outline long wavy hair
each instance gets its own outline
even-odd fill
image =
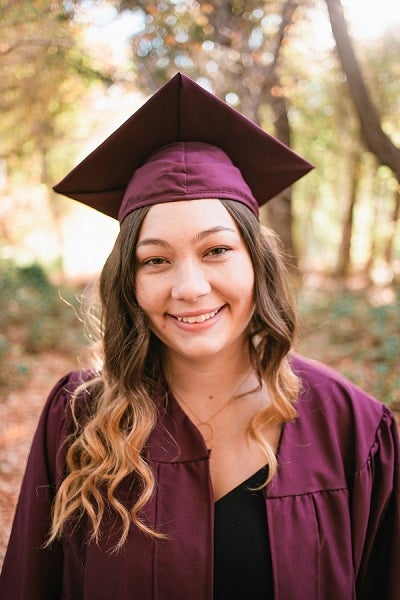
[[[152,470],[146,459],[145,446],[158,417],[154,394],[159,385],[162,372],[162,344],[151,332],[135,296],[136,258],[136,246],[142,223],[149,209],[145,207],[137,210],[127,216],[122,225],[114,247],[103,268],[100,279],[100,329],[102,344],[102,367],[98,374],[75,391],[72,406],[73,415],[76,399],[84,389],[91,392],[92,403],[89,414],[83,425],[75,415],[76,429],[69,440],[66,458],[66,474],[56,494],[49,543],[60,536],[67,521],[87,516],[91,525],[91,539],[99,541],[102,521],[106,511],[112,510],[121,519],[121,532],[117,548],[123,547],[132,523],[141,531],[156,539],[164,537],[162,532],[154,531],[141,518],[141,511],[154,492],[155,482]],[[299,380],[291,370],[287,355],[292,345],[295,329],[295,317],[291,298],[287,287],[285,270],[275,234],[261,226],[254,214],[240,203],[229,200],[220,200],[234,219],[250,254],[255,274],[255,310],[249,335],[249,347],[251,359],[260,381],[267,386],[271,399],[270,405],[254,416],[249,425],[248,435],[257,441],[263,449],[269,466],[268,483],[276,473],[277,463],[275,452],[263,433],[267,425],[293,420],[297,415],[295,404],[299,390]],[[117,489],[126,476],[135,476],[138,483],[138,496],[133,506],[127,506],[118,499]]]

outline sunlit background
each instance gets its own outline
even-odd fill
[[[133,62],[146,57],[145,36],[136,46],[136,59],[132,52],[132,38],[140,37],[148,26],[148,18],[138,7],[118,12],[112,2],[87,0],[78,3],[66,0],[64,9],[74,13],[73,22],[79,26],[80,43],[95,68],[112,74],[113,81],[92,83],[81,98],[72,100],[80,106],[72,116],[71,133],[73,144],[65,135],[66,152],[63,156],[62,141],[55,139],[57,150],[51,166],[52,176],[41,182],[19,173],[11,177],[6,155],[0,162],[0,185],[2,189],[2,204],[0,215],[5,230],[10,231],[18,227],[18,235],[10,234],[11,243],[3,242],[1,252],[3,258],[12,257],[22,264],[37,259],[50,266],[60,260],[66,277],[80,277],[98,272],[112,246],[119,228],[114,221],[74,202],[51,196],[49,210],[49,187],[60,178],[138,108],[152,91],[136,85],[141,72]],[[337,110],[313,76],[320,78],[335,71],[335,44],[324,2],[314,2],[307,8],[305,17],[293,26],[289,44],[288,57],[294,56],[294,75],[284,67],[282,81],[287,83],[284,91],[292,105],[290,111],[294,129],[298,124],[301,135],[306,136],[308,126],[299,112],[305,110],[304,102],[308,103],[311,119],[317,111],[328,119],[320,125],[332,124],[333,115]],[[344,193],[332,190],[332,183],[341,174],[329,175],[329,166],[319,164],[317,155],[305,141],[299,140],[296,146],[314,162],[325,178],[325,182],[316,182],[317,175],[311,175],[311,187],[319,186],[319,207],[306,224],[307,203],[310,193],[306,183],[301,183],[293,208],[299,216],[296,227],[300,241],[313,229],[314,233],[303,253],[303,261],[307,269],[317,268],[323,260],[328,269],[334,267],[341,233],[339,220],[331,219],[335,208],[333,196]],[[380,45],[387,32],[400,31],[400,5],[397,0],[343,0],[349,31],[360,55],[372,45]],[[218,63],[218,52],[211,36],[202,45],[204,67],[202,75],[198,75],[187,51],[174,57],[175,67],[195,77],[200,84],[214,91],[214,83],[224,65]],[[366,232],[374,228],[377,207],[361,199],[358,204],[352,242],[353,263],[356,268],[362,267],[371,242]],[[248,42],[252,51],[256,53],[261,49],[266,31],[275,32],[277,25],[261,4],[252,12],[255,19],[265,14],[258,27],[254,27]],[[386,167],[379,167],[379,194],[394,193],[396,182]],[[196,2],[175,1],[170,3],[178,16],[196,9]],[[398,117],[386,115],[386,130],[399,141]],[[233,89],[225,94],[225,100],[243,110],[245,104]],[[190,43],[184,30],[177,29],[175,43],[185,46]],[[375,266],[371,271],[378,279],[387,277],[384,267]],[[378,169],[366,155],[363,169]],[[56,83],[52,93],[57,104],[58,89]],[[157,64],[162,66],[168,59],[160,57]],[[325,142],[316,141],[325,153]],[[320,231],[327,244],[321,247]],[[399,100],[392,106],[399,113]],[[340,158],[331,169],[340,168]],[[392,81],[399,95],[398,81]],[[169,16],[171,26],[176,18]],[[366,179],[366,187],[371,186],[371,181]],[[312,257],[317,251],[318,262]],[[310,137],[316,135],[310,128]],[[159,2],[158,8],[166,11]]]

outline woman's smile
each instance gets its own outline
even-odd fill
[[[216,308],[218,309],[206,310],[199,314],[194,314],[188,313],[180,315],[171,315],[180,322],[191,324],[197,323],[201,323],[209,320],[216,316],[223,307]]]
[[[216,325],[222,317],[224,309],[224,305],[216,310],[206,311],[196,314],[182,316],[170,315],[175,321],[176,326],[183,331],[193,332],[191,333],[200,332],[210,329]]]

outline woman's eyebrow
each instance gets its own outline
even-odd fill
[[[158,238],[144,238],[137,243],[137,248],[141,246],[154,245],[156,245],[167,248],[171,245],[165,240]]]
[[[217,233],[225,231],[231,232],[236,234],[237,232],[232,228],[220,226],[217,226],[201,231],[194,236],[193,241],[195,242],[199,241],[208,236]],[[144,238],[137,243],[137,248],[142,246],[155,245],[166,248],[170,247],[169,242],[160,238]]]
[[[214,226],[216,227],[209,228],[200,232],[195,235],[194,240],[194,241],[198,241],[206,237],[215,233],[217,233],[225,231],[231,232],[236,234],[237,232],[235,229],[227,227],[221,226]]]

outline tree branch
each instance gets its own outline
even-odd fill
[[[377,110],[373,104],[368,91],[349,36],[342,6],[340,0],[326,0],[332,30],[336,43],[337,50],[342,67],[346,76],[349,90],[355,110],[359,120],[363,139],[366,146],[377,158],[380,163],[385,165],[392,169],[398,180],[400,180],[400,148],[396,147],[383,130]]]

